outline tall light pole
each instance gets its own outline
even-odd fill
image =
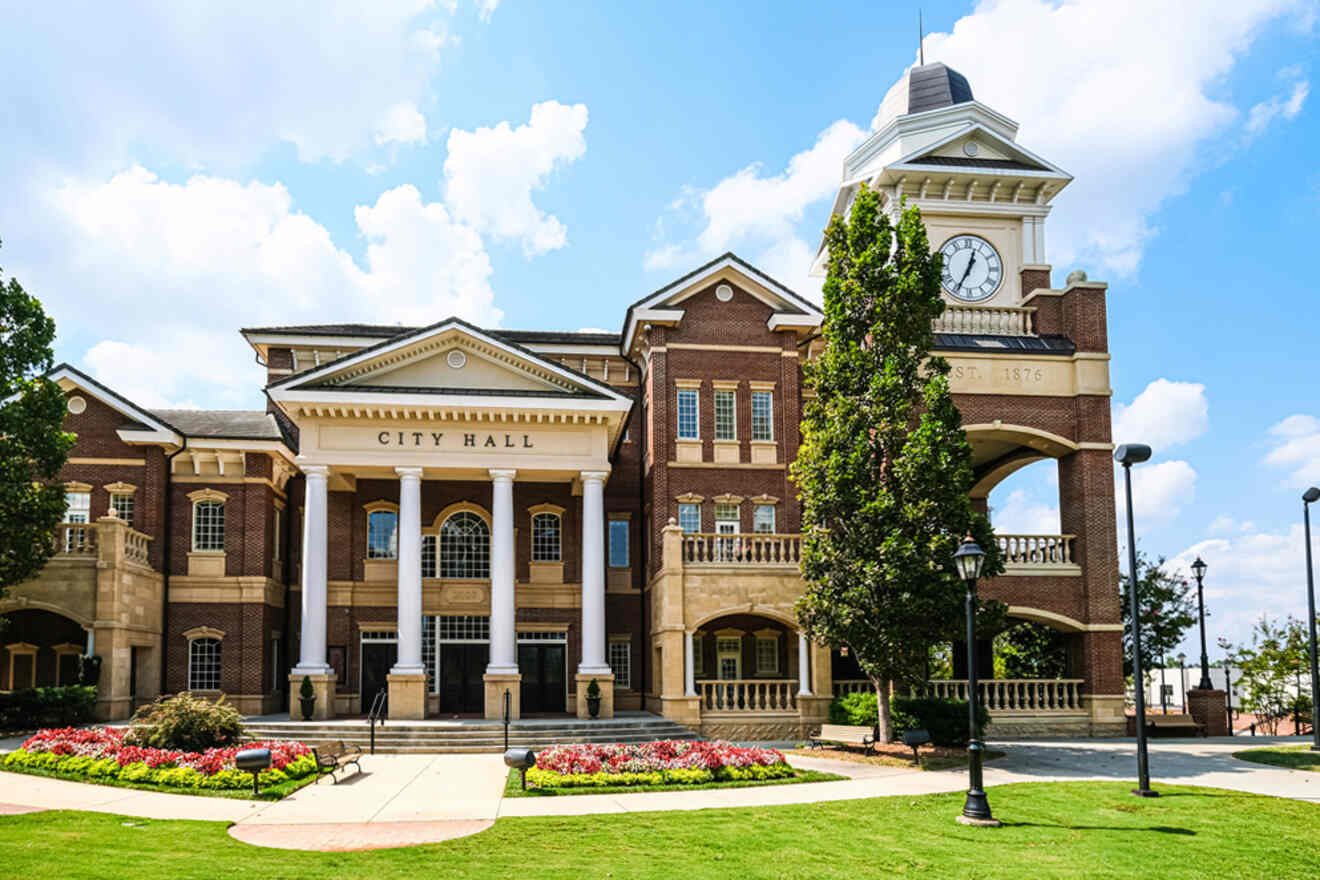
[[[1320,488],[1312,486],[1303,493],[1305,533],[1308,603],[1308,613],[1313,734],[1312,751],[1320,751],[1320,671],[1317,659],[1317,638],[1316,615],[1309,513],[1309,505],[1320,498]]]
[[[982,782],[983,747],[979,723],[979,699],[976,661],[975,624],[976,602],[976,582],[980,575],[984,559],[984,552],[968,534],[953,557],[959,575],[967,584],[966,603],[966,623],[969,729],[969,785],[962,814],[956,818],[960,823],[982,826],[999,826],[1000,822],[993,817]]]
[[[1208,567],[1206,563],[1198,556],[1191,566],[1197,581],[1200,630],[1201,654],[1201,678],[1197,688],[1203,690],[1213,690],[1213,685],[1210,678],[1206,638],[1205,619],[1203,596],[1203,578]]]
[[[1187,654],[1180,652],[1178,656],[1180,675],[1179,684],[1181,711],[1185,714],[1187,711],[1185,663]]]
[[[1133,673],[1135,698],[1138,775],[1138,786],[1132,793],[1140,797],[1150,797],[1159,796],[1150,787],[1146,727],[1146,717],[1144,683],[1141,659],[1140,615],[1137,595],[1139,578],[1137,568],[1136,541],[1134,531],[1131,478],[1131,465],[1147,461],[1151,456],[1151,447],[1141,444],[1123,444],[1115,452],[1114,458],[1124,467],[1129,560],[1130,594],[1130,612],[1132,627]]]

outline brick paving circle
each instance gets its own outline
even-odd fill
[[[332,852],[392,848],[439,842],[478,833],[492,826],[495,820],[451,820],[447,821],[418,821],[271,825],[242,823],[231,825],[228,830],[230,836],[245,843],[272,848]]]

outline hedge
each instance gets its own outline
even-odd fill
[[[29,730],[45,727],[67,727],[86,723],[92,719],[97,693],[96,687],[83,685],[29,688],[0,693],[0,730]]]
[[[891,699],[891,718],[895,740],[911,729],[925,729],[930,733],[933,744],[950,747],[963,747],[969,742],[968,705],[966,701],[931,698],[909,698],[896,696]],[[830,705],[829,718],[831,723],[874,727],[877,722],[877,695],[873,692],[847,694],[835,699]],[[981,704],[978,714],[982,729],[989,721],[989,712]]]

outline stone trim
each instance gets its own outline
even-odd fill
[[[204,488],[188,493],[186,497],[195,505],[200,502],[209,501],[214,501],[222,503],[226,503],[229,497],[227,494],[211,488]]]
[[[726,628],[712,632],[715,638],[738,638],[740,639],[746,635],[745,631],[735,628]]]
[[[368,514],[382,511],[391,512],[396,514],[400,511],[398,503],[381,499],[362,504],[363,511]]]
[[[685,493],[675,497],[675,501],[679,503],[692,504],[703,504],[705,497],[694,493]],[[671,523],[676,524],[676,520],[671,517]]]
[[[776,505],[781,501],[777,497],[764,494],[747,499],[755,505]]]
[[[553,514],[562,518],[564,513],[566,512],[566,508],[560,506],[549,502],[545,502],[527,508],[528,515],[533,517],[539,514],[546,513]]]
[[[747,384],[751,391],[774,391],[777,384],[775,381],[769,381],[749,380]]]
[[[83,493],[90,493],[94,487],[90,484],[78,481],[65,481],[64,486],[66,492]]]
[[[700,389],[702,385],[703,380],[698,378],[694,379],[676,379],[674,381],[674,386],[679,389]]]
[[[439,530],[445,521],[455,514],[462,512],[472,512],[484,520],[487,525],[488,529],[492,529],[492,516],[490,512],[478,504],[468,501],[462,501],[451,504],[443,509],[434,519],[430,528],[422,530],[429,534],[438,534]]]
[[[223,640],[226,635],[224,631],[206,625],[202,625],[183,631],[182,635],[187,639],[189,643],[197,639],[204,638],[211,638],[219,640]]]
[[[110,494],[115,495],[133,495],[137,490],[137,486],[119,481],[104,485],[102,488]]]
[[[740,380],[712,380],[711,384],[714,390],[733,391],[737,391],[741,385]]]

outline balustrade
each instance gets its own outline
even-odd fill
[[[867,680],[835,680],[832,684],[832,690],[833,696],[837,698],[852,693],[875,693],[875,687],[871,681]]]
[[[1081,697],[1082,679],[978,679],[979,702],[992,714],[1034,714],[1058,712],[1084,712]],[[967,700],[968,684],[966,680],[929,680],[923,688],[912,688],[912,696],[928,696],[942,699]]]
[[[944,313],[933,321],[934,332],[1015,336],[1035,336],[1033,327],[1034,308],[1022,307],[997,307],[947,304]]]
[[[1005,565],[1019,567],[1033,567],[1070,566],[1075,564],[1072,557],[1072,545],[1075,535],[1041,535],[997,534],[996,540]]]
[[[125,533],[125,548],[124,556],[126,561],[149,567],[149,543],[152,539],[150,536],[129,528]]]
[[[55,526],[54,541],[56,554],[78,556],[95,556],[97,552],[97,531],[95,525],[87,523],[60,523]]]
[[[702,710],[712,712],[747,712],[751,713],[782,712],[789,713],[797,711],[797,681],[777,680],[700,680],[695,683]]]
[[[754,566],[780,565],[797,566],[801,557],[801,535],[760,533],[737,534],[685,533],[683,537],[683,560],[685,564],[708,564]]]

